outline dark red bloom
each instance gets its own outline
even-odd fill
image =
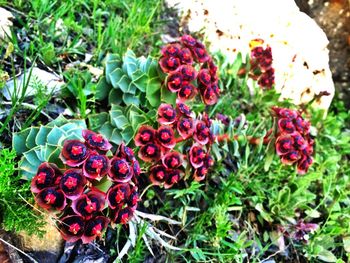
[[[81,238],[83,243],[86,244],[91,242],[97,238],[95,237],[101,237],[104,231],[107,227],[110,220],[107,218],[103,216],[98,216],[93,218],[92,218],[85,223],[85,229],[84,233]]]
[[[306,155],[302,155],[302,156],[298,162],[297,165],[297,170],[298,174],[302,174],[301,175],[306,173],[313,162],[313,160],[311,156]]]
[[[166,180],[168,175],[167,174],[167,168],[162,165],[155,165],[150,168],[150,176],[149,178],[153,185],[162,185],[165,181]]]
[[[156,134],[156,138],[159,143],[164,147],[168,149],[172,149],[175,146],[176,142],[174,132],[172,128],[168,126],[160,126],[157,131]]]
[[[298,132],[302,133],[300,134],[305,134],[309,133],[310,129],[310,122],[307,121],[302,118],[302,117],[299,116],[295,118],[294,121],[295,126]]]
[[[136,210],[137,206],[138,203],[140,199],[139,196],[137,189],[137,187],[134,187],[132,190],[127,202],[128,206],[134,211]]]
[[[110,168],[110,165],[109,160],[105,155],[101,155],[96,152],[92,152],[86,160],[83,166],[83,173],[86,177],[97,180],[102,180],[103,176],[107,174]]]
[[[138,132],[135,137],[135,145],[138,146],[142,146],[147,144],[151,142],[154,142],[155,138],[155,133],[156,131],[150,126],[146,125],[142,125],[139,129]]]
[[[195,58],[198,62],[203,63],[209,60],[210,57],[209,56],[204,46],[200,45],[199,46],[197,42],[196,46],[192,50],[194,54]]]
[[[204,121],[197,121],[196,125],[195,126],[194,138],[196,142],[202,145],[206,145],[211,139],[212,135],[210,129],[206,124]]]
[[[303,136],[300,135],[300,133],[296,132],[290,135],[292,136],[294,143],[294,148],[297,150],[303,151],[301,150],[303,150],[308,146],[306,141]]]
[[[203,166],[206,155],[206,153],[202,147],[196,144],[192,146],[189,153],[190,158],[190,162],[192,166],[196,169],[202,166]]]
[[[259,86],[270,89],[273,85],[275,82],[274,68],[270,68],[259,77],[258,82]]]
[[[290,134],[295,132],[296,129],[294,124],[292,120],[285,118],[283,118],[278,120],[278,125],[279,129],[283,134],[283,132],[288,133]]]
[[[206,105],[215,105],[218,100],[218,96],[215,89],[211,86],[208,86],[203,92],[202,96],[203,100]]]
[[[159,62],[159,64],[161,68],[164,73],[168,73],[176,70],[180,65],[180,60],[178,58],[171,56],[169,57],[162,57]]]
[[[86,194],[82,194],[80,197],[73,201],[72,205],[72,209],[73,209],[75,213],[87,219],[89,219],[96,213],[102,211],[105,207],[105,195],[99,192],[95,191],[91,191]]]
[[[207,154],[204,160],[204,166],[208,168],[213,166],[214,165],[214,161],[213,157],[209,154]]]
[[[136,160],[136,157],[135,159],[132,163],[132,165],[134,176],[139,176],[141,174],[141,170],[139,162]]]
[[[181,46],[177,43],[172,43],[165,46],[161,49],[161,52],[163,56],[174,57],[178,56],[181,49]]]
[[[150,144],[145,145],[140,148],[139,153],[138,155],[140,159],[146,162],[151,162],[156,161],[160,159],[161,151],[160,147],[156,144],[152,143],[148,143]]]
[[[198,74],[198,77],[197,78],[201,84],[202,83],[205,86],[209,86],[211,83],[211,75],[208,69],[201,69]]]
[[[82,236],[84,232],[85,228],[85,222],[84,218],[78,215],[70,215],[63,218],[58,221],[58,227],[62,237],[68,242],[75,242],[79,240]]]
[[[86,179],[83,175],[81,169],[68,169],[64,174],[60,182],[60,187],[67,198],[73,200],[77,199],[83,192],[84,188],[86,184]]]
[[[109,178],[113,181],[116,182],[124,183],[130,181],[133,175],[133,169],[125,159],[117,157],[114,157],[111,161],[111,167],[108,173]]]
[[[167,176],[163,185],[165,189],[169,189],[170,188],[175,184],[179,182],[181,178],[182,171],[178,169],[169,169],[171,170],[167,170]]]
[[[183,115],[187,117],[193,117],[193,115],[194,115],[189,106],[183,103],[178,101],[176,105],[177,111],[178,109],[179,114]]]
[[[202,166],[198,168],[195,171],[193,177],[194,175],[194,180],[196,181],[200,181],[204,180],[206,176],[208,173],[208,168],[206,166]]]
[[[256,59],[261,57],[263,55],[264,51],[264,50],[262,46],[258,46],[254,48],[251,51],[251,56],[252,58],[256,58]]]
[[[121,143],[117,150],[115,154],[115,156],[126,159],[128,162],[132,162],[135,161],[135,155],[133,150],[129,147],[128,147],[123,143]]]
[[[68,165],[69,166],[73,167],[77,167],[81,165],[87,158],[89,155],[89,151],[86,146],[85,144],[78,140],[66,140],[64,143],[62,151],[60,155],[60,157],[63,163]]]
[[[196,39],[189,35],[183,35],[180,39],[181,42],[185,45],[189,47],[194,47],[196,45],[197,41]]]
[[[173,72],[169,74],[166,80],[167,86],[168,89],[172,92],[177,92],[182,87],[183,79],[183,75],[179,72]]]
[[[276,141],[276,150],[277,154],[281,156],[282,155],[286,154],[294,149],[294,141],[292,137],[293,136],[287,135],[282,135],[284,136],[279,136]]]
[[[86,143],[89,147],[93,149],[97,149],[103,151],[107,151],[111,149],[112,147],[112,146],[108,141],[108,140],[104,138],[101,134],[98,134],[89,130],[83,130],[82,133],[83,138],[84,138]]]
[[[211,77],[212,75],[212,79],[215,78],[213,79],[217,79],[217,73],[218,67],[217,67],[212,59],[209,59],[208,62],[208,67]]]
[[[281,161],[284,164],[290,165],[294,163],[298,160],[301,158],[299,157],[301,157],[299,152],[294,150],[292,150],[287,153],[283,155],[282,154]]]
[[[118,209],[114,209],[113,211],[114,219],[114,223],[119,224],[126,224],[129,222],[133,215],[133,211],[132,208],[128,207],[124,207],[124,208],[119,207]]]
[[[35,200],[38,204],[41,207],[47,210],[49,210],[60,211],[64,209],[66,205],[66,199],[64,194],[62,190],[61,190],[56,187],[49,187],[43,189],[35,196]]]
[[[159,124],[164,125],[168,125],[174,123],[176,120],[176,110],[169,104],[164,104],[164,103],[160,105],[158,109],[158,120]]]
[[[197,88],[193,85],[189,83],[187,85],[187,83],[182,86],[183,87],[179,90],[178,95],[178,100],[181,101],[185,101],[193,99],[196,96],[197,92]]]
[[[182,48],[178,55],[178,57],[179,57],[182,64],[184,64],[191,65],[193,62],[193,57],[191,52],[190,49],[186,48]]]
[[[169,169],[173,169],[177,168],[182,165],[183,159],[182,161],[181,154],[175,151],[172,152],[169,152],[163,156],[162,161],[163,165],[167,168]]]
[[[282,118],[293,119],[293,120],[297,118],[299,115],[297,111],[284,108],[274,107],[272,107],[272,109],[277,116],[277,117]]]
[[[197,72],[196,71],[192,66],[188,65],[183,65],[179,67],[178,72],[182,74],[183,81],[187,81],[189,82],[195,80],[197,76]]]
[[[121,205],[125,204],[128,199],[130,195],[130,185],[127,183],[121,183],[113,186],[108,190],[107,197],[108,204],[110,208],[114,209]]]
[[[31,182],[31,190],[33,193],[37,193],[41,191],[41,190],[45,188],[50,187],[57,185],[62,175],[62,174],[56,165],[51,163],[44,162],[39,166],[36,174],[33,178]]]
[[[191,118],[187,118],[183,117],[182,119],[181,117],[177,123],[177,130],[179,134],[183,139],[187,139],[189,136],[193,135],[194,129],[194,124],[192,119]]]

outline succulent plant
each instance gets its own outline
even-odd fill
[[[135,105],[131,105],[124,107],[114,104],[112,104],[109,114],[105,112],[94,114],[89,116],[89,128],[92,130],[97,131],[103,135],[111,142],[115,144],[120,144],[123,142],[128,145],[132,140],[138,129],[141,125],[147,122],[149,123],[155,121],[156,115],[156,110],[151,110],[146,113]]]
[[[123,103],[126,105],[133,105],[137,106],[141,105],[154,108],[159,106],[161,96],[165,97],[167,96],[161,94],[162,76],[163,73],[159,70],[157,59],[150,57],[136,57],[134,53],[130,50],[128,50],[122,59],[117,54],[107,54],[105,61],[105,76],[101,78],[97,86],[96,97],[99,101],[108,98],[109,105],[119,105]]]
[[[30,127],[14,134],[12,143],[13,147],[16,151],[17,155],[23,155],[18,165],[19,173],[23,178],[28,179],[34,177],[40,164],[43,162],[51,162],[56,163],[59,167],[63,167],[63,162],[58,158],[65,140],[82,139],[82,130],[86,129],[85,121],[76,119],[70,120],[61,115],[51,122],[44,126],[36,127]]]

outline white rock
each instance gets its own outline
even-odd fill
[[[10,12],[5,9],[0,7],[0,40],[5,38],[7,35],[11,36],[11,32],[10,28],[13,24],[11,20],[9,20],[14,18],[11,12]]]
[[[328,92],[330,96],[322,96],[320,100],[315,101],[314,106],[324,109],[328,109],[334,95],[334,85],[329,67],[328,44],[328,40],[325,34],[312,19],[300,11],[293,0],[215,0],[195,0],[191,1],[185,0],[167,0],[168,6],[177,7],[190,31],[194,32],[202,31],[210,44],[210,52],[221,51],[233,62],[238,52],[242,52],[244,56],[250,52],[249,43],[252,39],[261,38],[272,48],[273,56],[273,66],[275,70],[275,89],[281,94],[280,99],[290,98],[296,105],[309,103],[319,92]]]

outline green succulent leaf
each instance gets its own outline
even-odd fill
[[[28,128],[24,130],[13,134],[13,136],[12,145],[18,155],[19,155],[28,150],[27,146],[26,145],[26,139],[28,136],[30,132],[30,128]]]

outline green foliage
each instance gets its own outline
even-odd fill
[[[51,162],[55,163],[60,167],[64,166],[59,158],[62,147],[64,141],[68,139],[82,139],[82,130],[87,128],[86,127],[85,121],[77,119],[69,120],[60,115],[58,118],[44,126],[36,127],[30,127],[19,132],[13,134],[12,146],[18,155],[23,155],[18,165],[19,171],[19,176],[22,178],[31,179],[36,173],[38,166],[43,162]]]
[[[155,120],[156,114],[156,110],[151,110],[146,113],[136,106],[135,105],[131,105],[124,107],[118,105],[112,104],[111,109],[108,114],[104,112],[96,114],[91,115],[88,117],[89,121],[89,128],[102,134],[109,140],[114,143],[117,144],[124,142],[128,144],[131,142],[139,127],[141,125],[145,123],[152,124]]]
[[[142,105],[146,107],[149,106],[152,108],[159,106],[160,102],[161,79],[158,67],[158,62],[155,58],[149,57],[148,58],[142,57],[137,58],[131,50],[127,50],[122,60],[117,54],[108,54],[105,60],[105,77],[101,78],[97,86],[96,95],[96,99],[102,100],[108,97],[109,105],[114,104],[136,105],[137,106]]]
[[[32,209],[28,204],[32,204],[34,200],[30,191],[30,182],[23,182],[20,177],[16,175],[16,171],[15,167],[16,163],[15,159],[16,155],[15,151],[7,149],[2,149],[0,152],[0,169],[1,173],[0,178],[0,222],[2,228],[8,231],[25,231],[31,234],[41,234],[42,232],[41,227],[43,227],[44,223],[40,216],[36,215]]]

